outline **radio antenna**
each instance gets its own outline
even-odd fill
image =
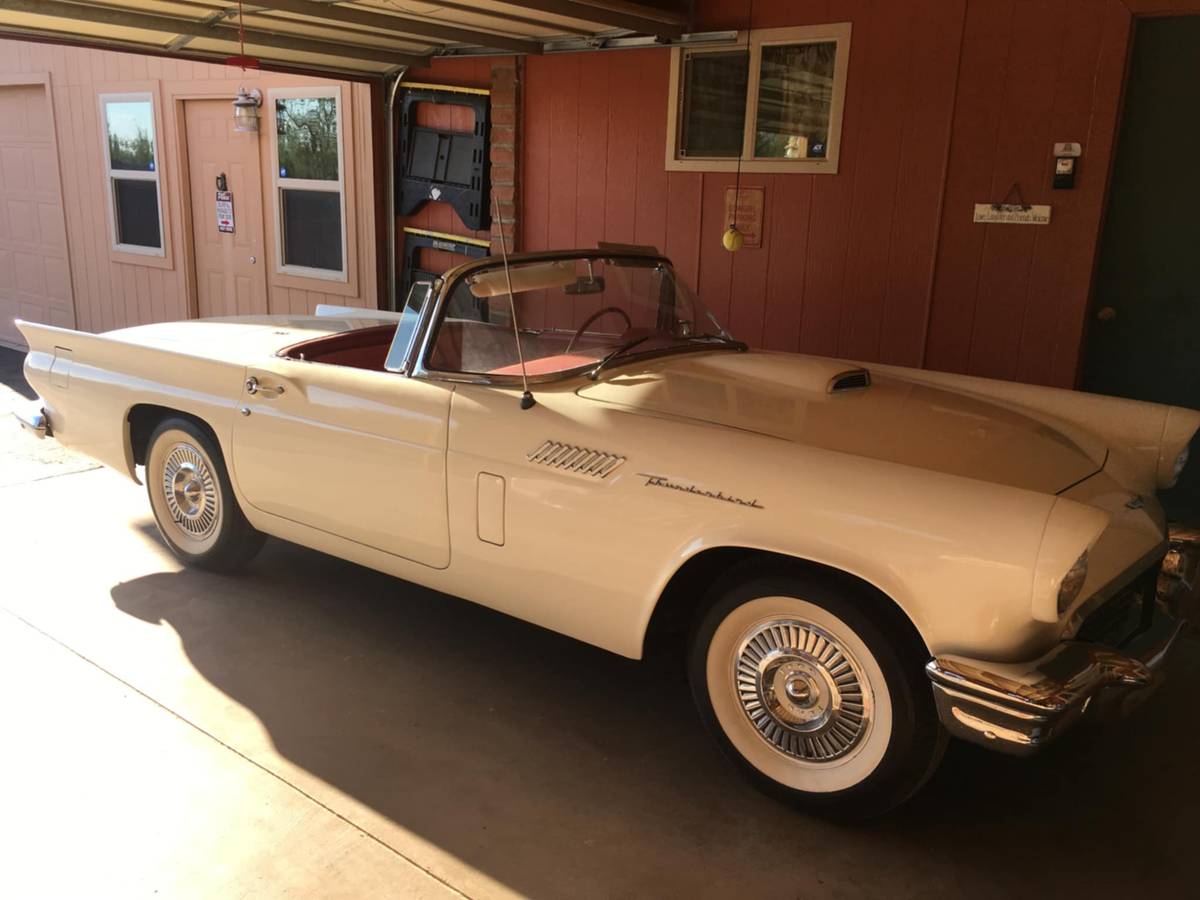
[[[507,256],[506,239],[504,232],[504,223],[496,197],[494,192],[492,198],[495,216],[499,225],[499,232],[502,261],[505,275],[513,330],[521,372],[523,393],[520,402],[521,409],[531,409],[536,402],[528,387],[526,367],[515,310],[515,303],[513,295],[510,270]]]

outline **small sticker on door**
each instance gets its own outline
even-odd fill
[[[234,233],[235,226],[232,191],[216,191],[216,218],[218,231],[222,233]]]

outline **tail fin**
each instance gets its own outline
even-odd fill
[[[57,347],[74,348],[74,344],[80,339],[84,341],[95,336],[89,333],[38,323],[24,321],[17,319],[14,323],[28,344],[28,352],[33,353],[37,352],[53,354]]]

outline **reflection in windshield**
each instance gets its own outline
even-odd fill
[[[459,281],[445,303],[427,364],[432,370],[488,375],[520,375],[521,368],[516,339],[519,334],[527,372],[531,377],[589,370],[594,376],[607,367],[639,355],[727,346],[740,346],[676,278],[668,262],[648,257],[596,256],[513,264],[508,274],[498,265],[474,272]],[[514,303],[510,307],[508,289],[510,280]]]

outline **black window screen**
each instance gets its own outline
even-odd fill
[[[343,270],[341,212],[341,196],[339,192],[281,188],[281,204],[283,257],[285,265],[339,271]]]
[[[679,153],[681,157],[719,158],[738,157],[742,153],[749,57],[745,51],[698,53],[688,57],[684,71],[682,125],[679,141]]]
[[[162,245],[158,209],[158,187],[156,181],[113,178],[114,209],[117,228],[118,243],[122,244],[160,249]]]

